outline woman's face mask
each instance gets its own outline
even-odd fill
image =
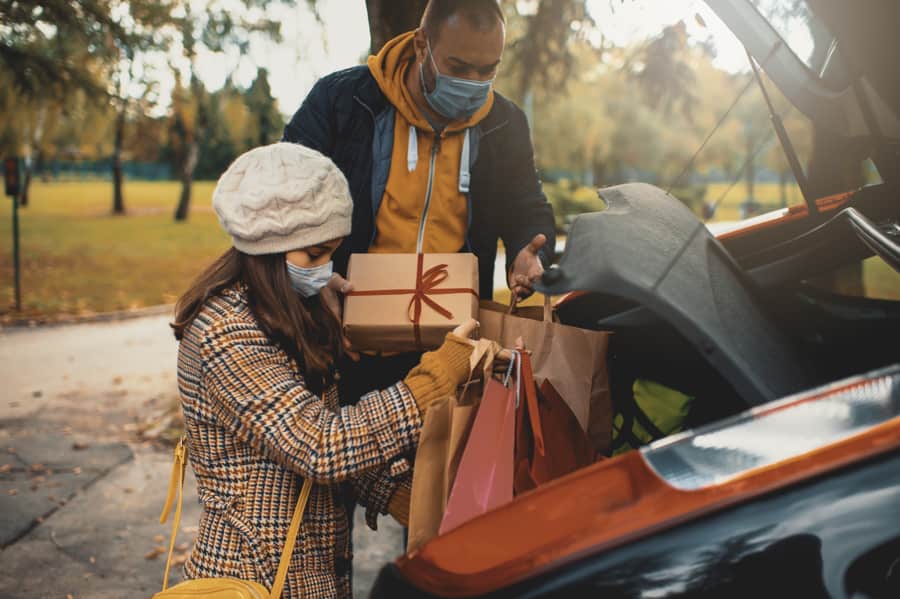
[[[333,260],[319,266],[307,268],[297,266],[286,260],[287,269],[293,289],[303,296],[307,298],[318,294],[327,284],[331,278],[333,273]]]
[[[429,92],[426,87],[423,73],[420,67],[420,78],[422,90],[429,105],[438,113],[451,120],[464,120],[469,118],[483,106],[487,100],[494,79],[483,81],[465,79],[453,77],[441,74],[436,65],[430,45],[430,41],[427,41],[429,58],[435,74],[435,86],[433,91]]]

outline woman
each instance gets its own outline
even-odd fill
[[[372,527],[378,514],[392,513],[403,523],[408,512],[411,455],[417,443],[423,412],[429,404],[453,391],[468,375],[474,320],[454,331],[437,351],[427,353],[405,379],[384,390],[368,394],[352,406],[340,408],[336,390],[335,360],[343,352],[340,323],[318,294],[331,278],[331,256],[350,231],[352,206],[346,179],[332,162],[313,150],[294,144],[280,143],[255,149],[239,157],[219,179],[212,201],[223,228],[231,235],[234,245],[199,277],[176,305],[175,335],[179,340],[178,379],[186,425],[188,450],[203,507],[198,538],[184,569],[187,578],[230,577],[257,581],[271,587],[303,478],[315,481],[290,566],[283,597],[350,597],[348,520],[343,505],[349,492],[367,509],[367,519]]]

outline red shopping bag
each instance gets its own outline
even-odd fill
[[[477,516],[511,501],[513,497],[513,460],[515,429],[515,387],[513,383],[509,388],[494,378],[490,378],[485,385],[484,393],[460,462],[439,530],[439,535],[453,529]]]
[[[575,415],[550,382],[546,380],[542,384],[539,392],[535,389],[531,362],[529,354],[522,354],[521,385],[524,399],[517,408],[516,421],[514,491],[517,495],[593,463],[594,453],[589,439],[580,425]]]

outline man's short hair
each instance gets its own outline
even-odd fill
[[[491,31],[499,23],[505,24],[506,20],[498,0],[429,0],[422,19],[422,27],[432,43],[436,43],[440,28],[451,16],[459,16],[464,18],[479,31]]]

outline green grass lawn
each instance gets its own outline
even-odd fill
[[[108,181],[63,183],[37,183],[33,185],[29,206],[20,210],[23,314],[14,314],[13,268],[10,201],[4,202],[7,212],[0,220],[0,309],[7,318],[54,317],[63,314],[81,314],[129,309],[173,302],[203,267],[230,246],[229,239],[221,230],[211,209],[212,182],[195,183],[190,219],[184,223],[175,223],[172,219],[180,188],[176,182],[130,182],[125,185],[126,216],[110,215],[112,186]]]
[[[21,314],[14,313],[11,219],[11,202],[3,202],[6,212],[0,219],[0,319],[54,318],[61,315],[94,313],[136,308],[174,302],[199,271],[230,246],[229,238],[221,231],[211,207],[212,182],[195,183],[191,215],[187,223],[175,223],[172,218],[180,187],[176,182],[127,182],[125,188],[127,216],[110,215],[112,187],[108,181],[35,183],[32,188],[30,205],[20,210],[23,276],[23,310]],[[868,294],[900,300],[900,277],[879,260],[868,260],[864,275]],[[741,185],[732,190],[720,207],[716,220],[738,220],[738,206],[746,193]],[[780,206],[778,186],[758,185],[756,195],[768,208]],[[710,185],[708,199],[718,198],[725,186]],[[498,290],[495,300],[508,301],[508,291]],[[793,201],[800,201],[799,192],[791,190]],[[541,298],[535,297],[528,303],[539,303]]]

